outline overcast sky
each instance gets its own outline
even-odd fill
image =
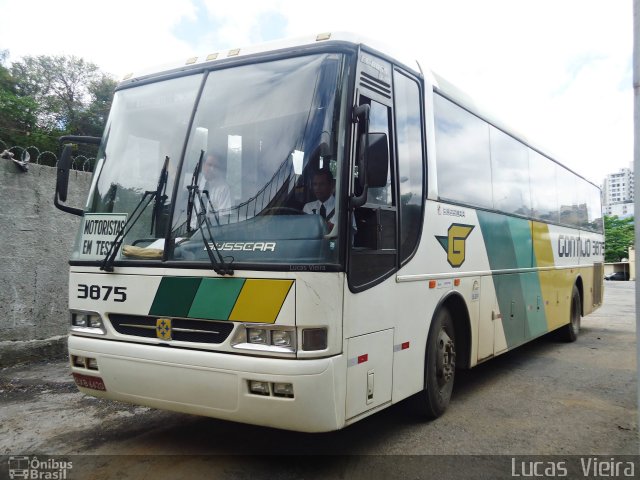
[[[600,185],[605,175],[631,165],[633,148],[632,34],[632,0],[406,0],[380,1],[323,0],[315,3],[302,0],[217,1],[211,0],[113,0],[97,2],[90,0],[0,0],[0,13],[4,21],[0,33],[0,50],[9,50],[11,61],[27,55],[53,54],[79,55],[120,79],[130,71],[175,60],[279,38],[339,30],[354,31],[395,46],[419,59],[423,68],[430,68],[465,90],[480,104],[488,107],[504,123],[517,129],[574,170]]]

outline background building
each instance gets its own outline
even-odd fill
[[[616,215],[621,218],[634,215],[634,172],[632,168],[622,168],[619,172],[610,174],[605,179],[602,187],[603,203],[603,210],[606,215]]]

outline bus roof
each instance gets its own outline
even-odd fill
[[[325,42],[342,44],[363,45],[393,59],[398,61],[418,75],[422,73],[417,61],[406,52],[402,52],[379,41],[355,33],[345,32],[328,32],[311,36],[283,39],[227,50],[219,50],[177,61],[142,69],[125,75],[120,85],[124,85],[145,79],[213,65],[217,63],[258,54],[302,50]]]
[[[403,51],[395,47],[357,33],[337,31],[301,37],[283,39],[227,50],[221,50],[145,69],[127,74],[118,87],[131,86],[139,81],[156,78],[196,69],[209,67],[219,63],[225,63],[239,58],[266,53],[275,53],[287,51],[303,51],[307,48],[323,43],[360,45],[400,64],[415,74],[424,78],[435,90],[462,107],[559,164],[584,179],[581,175],[557,161],[548,150],[540,148],[537,143],[532,143],[528,137],[512,128],[491,113],[490,109],[478,105],[471,97],[434,71],[422,68],[421,63],[407,51]]]

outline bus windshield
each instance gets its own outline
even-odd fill
[[[87,239],[100,224],[121,226],[144,210],[125,237],[116,261],[137,260],[164,260],[184,262],[210,262],[207,250],[217,249],[227,262],[257,264],[269,263],[336,264],[339,258],[339,237],[340,199],[344,123],[346,110],[345,65],[344,56],[339,54],[317,54],[227,68],[148,84],[118,91],[105,133],[84,220],[74,254],[74,259],[98,259],[106,254],[105,247],[96,256],[96,247],[87,255]],[[165,253],[165,237],[171,240]]]

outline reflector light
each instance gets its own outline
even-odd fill
[[[302,332],[302,350],[307,351],[312,351],[323,350],[327,348],[327,330],[324,328],[312,328],[308,329],[304,329]]]
[[[290,398],[294,397],[293,389],[293,385],[290,383],[272,383],[274,396]]]
[[[73,356],[71,357],[72,363],[72,365],[76,367],[83,368],[85,367],[84,358],[85,357],[77,356]]]
[[[405,342],[401,344],[401,349],[404,350],[409,348],[410,344],[410,342]]]
[[[454,286],[459,286],[461,282],[460,279],[454,279]]]
[[[430,280],[428,285],[430,289],[434,289],[436,286],[436,281],[434,280]]]
[[[268,382],[257,381],[249,380],[249,388],[250,392],[254,394],[267,396],[270,395],[269,384]]]
[[[357,363],[359,364],[364,363],[368,361],[368,354],[364,354],[359,356],[358,355]]]

